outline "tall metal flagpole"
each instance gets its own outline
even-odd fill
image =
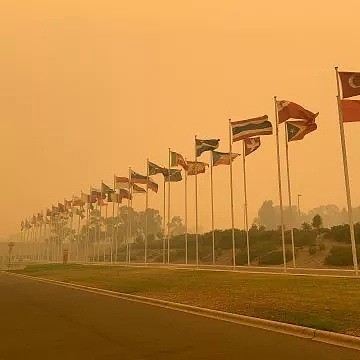
[[[146,197],[145,216],[145,230],[144,253],[144,263],[147,264],[147,250],[148,232],[148,208],[149,204],[148,195],[149,186],[148,188],[149,176],[149,159],[147,159],[147,176],[146,193]]]
[[[291,188],[290,177],[289,156],[289,145],[287,129],[287,123],[285,123],[285,128],[284,126],[285,132],[286,153],[287,180],[288,192],[289,209],[290,221],[291,241],[292,246],[293,264],[294,269],[296,266],[295,251],[294,230],[294,224],[292,208],[292,203]]]
[[[243,157],[242,155],[243,161],[243,175],[244,195],[244,219],[246,235],[247,251],[247,265],[250,266],[250,253],[249,234],[248,213],[247,193],[247,189],[246,168],[246,153],[245,155],[246,149],[246,145],[244,139],[243,141]],[[230,154],[230,162],[231,160],[231,152]]]
[[[132,183],[131,176],[131,167],[129,167],[129,187],[128,187],[130,195],[129,197],[128,204],[128,235],[127,254],[127,262],[130,263],[131,261],[131,247],[132,229],[132,218],[130,212],[130,207],[132,211],[132,186],[131,181]]]
[[[230,161],[230,185],[231,205],[231,215],[232,235],[232,255],[233,269],[235,270],[236,265],[235,260],[235,241],[234,220],[234,211],[233,190],[233,176],[232,161]],[[229,154],[232,154],[232,134],[231,119],[229,119]]]
[[[279,123],[277,105],[277,98],[278,97],[274,96],[275,111],[276,125],[276,141],[277,157],[278,179],[279,197],[280,205],[280,209],[281,231],[282,246],[283,254],[283,264],[284,272],[286,272],[286,254],[285,241],[284,220],[283,210],[282,189],[281,172],[280,161],[280,157],[279,136]]]
[[[213,186],[213,151],[210,151],[210,180],[211,184],[210,188],[211,194],[211,214],[212,234],[212,263],[214,266],[215,262],[215,241],[214,222],[214,205]]]
[[[348,212],[350,231],[350,235],[352,250],[353,261],[355,276],[359,275],[357,254],[354,228],[352,207],[350,187],[348,167],[346,145],[343,118],[342,106],[339,80],[338,67],[335,67],[337,84],[337,89],[338,93],[337,98],[338,105],[339,123],[340,136],[341,140],[342,153],[343,157],[344,177],[345,182]]]
[[[199,245],[198,226],[198,190],[197,171],[197,152],[196,143],[197,137],[195,134],[195,232],[196,252],[196,265],[198,268],[199,262]]]
[[[115,174],[113,174],[113,189],[114,193],[110,194],[112,195],[112,227],[111,246],[111,262],[113,262],[113,250],[115,234],[115,201],[117,201],[117,195],[115,187],[116,186],[115,181]],[[116,241],[115,248],[115,262],[117,258],[117,243]]]
[[[104,240],[104,261],[106,260],[105,258],[106,254],[107,240],[108,240],[107,233],[107,228],[108,210],[108,205],[106,202],[105,207],[105,223]],[[111,263],[112,261],[112,249],[110,246],[110,253]]]
[[[171,168],[171,151],[169,147],[168,160],[168,176],[169,174],[168,183],[168,212],[167,235],[167,262],[169,265],[170,261],[170,211],[171,209],[170,204],[171,206],[170,202],[171,196],[170,198],[170,193],[171,185],[170,187],[171,181],[171,172],[170,174]]]
[[[165,253],[166,241],[165,237],[166,231],[166,184],[165,177],[164,175],[163,192],[163,262],[165,265]]]
[[[185,175],[185,182],[184,180],[185,186],[185,263],[188,264],[188,219],[187,200],[187,169],[184,169]],[[185,160],[186,162],[186,159]]]

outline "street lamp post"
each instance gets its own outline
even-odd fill
[[[300,197],[303,195],[299,194],[298,193],[297,197],[298,212],[299,218],[301,214],[300,207]]]

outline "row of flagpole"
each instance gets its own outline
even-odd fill
[[[150,176],[161,173],[164,175],[163,221],[163,262],[166,262],[165,248],[167,248],[167,262],[170,263],[171,211],[171,182],[182,180],[180,169],[180,179],[172,180],[172,176],[176,177],[173,167],[182,166],[185,172],[185,197],[184,201],[185,213],[185,262],[188,263],[188,218],[187,179],[188,175],[195,175],[195,263],[199,266],[199,229],[198,206],[198,174],[205,172],[207,164],[198,161],[198,157],[205,151],[210,151],[210,196],[211,200],[212,264],[216,263],[215,246],[214,192],[213,166],[221,164],[229,165],[232,254],[232,265],[236,267],[236,253],[234,207],[233,174],[233,161],[238,154],[232,152],[234,142],[242,140],[242,147],[244,228],[246,235],[246,250],[247,266],[251,263],[249,231],[246,156],[255,150],[260,146],[260,135],[269,135],[273,134],[272,124],[268,121],[268,115],[261,117],[238,121],[229,120],[229,153],[220,153],[215,151],[219,145],[219,139],[200,140],[195,135],[195,161],[187,161],[179,153],[175,153],[169,148],[167,168],[152,164],[157,168],[150,173],[150,162],[147,158],[146,176],[135,173],[129,166],[127,197],[128,202],[126,235],[124,240],[126,248],[126,261],[131,263],[131,245],[133,241],[132,216],[132,208],[133,194],[138,192],[134,187],[137,183],[146,184],[146,190],[140,188],[146,195],[145,206],[144,263],[148,264],[148,239],[149,235],[148,222],[149,198],[149,185],[154,183]],[[317,115],[303,108],[298,104],[286,101],[279,101],[274,96],[276,151],[278,185],[280,212],[280,225],[284,272],[287,268],[283,192],[280,156],[280,137],[279,132],[280,124],[284,122],[285,140],[285,154],[288,200],[290,218],[288,223],[291,240],[292,266],[296,266],[294,230],[294,222],[292,208],[289,149],[289,141],[304,139],[305,135],[317,129],[315,121]],[[355,273],[358,274],[358,267],[351,198],[344,128],[343,122],[354,121],[360,121],[360,100],[344,100],[344,98],[360,95],[360,73],[353,73],[339,72],[336,67],[337,97],[340,135],[343,159],[344,174],[349,221],[351,246]],[[101,181],[99,208],[100,220],[102,216],[103,195],[116,194],[117,183],[115,174],[113,190]],[[111,200],[113,204],[113,227],[111,235],[110,261],[113,261],[113,244],[115,236],[114,227],[120,225],[114,221],[115,213],[115,200]],[[89,204],[86,217],[87,223],[85,253],[87,259],[89,250],[90,224]],[[100,247],[101,229],[100,225],[95,230],[94,246],[97,239],[97,260],[100,261]],[[106,246],[108,236],[108,214],[106,201],[104,241]],[[79,252],[80,218],[79,214],[78,229],[78,237],[76,247],[77,260]],[[215,165],[214,154],[223,158],[219,163]],[[90,187],[89,201],[91,205],[93,199],[93,191]],[[117,261],[118,246],[116,235],[115,253]],[[70,228],[71,234],[73,229],[73,217],[70,221]],[[117,218],[119,215],[119,202],[117,199]],[[253,148],[249,150],[247,147],[250,140]],[[290,119],[300,119],[300,121],[287,121]],[[104,247],[104,261],[106,258],[106,251]],[[354,107],[359,110],[354,115]],[[176,157],[175,163],[173,159],[174,153]],[[189,173],[190,164],[193,168]],[[166,196],[167,194],[167,212],[166,209]],[[166,182],[168,185],[166,194]],[[341,93],[340,79],[342,87]]]

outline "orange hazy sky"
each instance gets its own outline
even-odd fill
[[[274,123],[273,96],[299,103],[315,112],[319,111],[318,131],[307,136],[303,141],[290,143],[290,156],[293,194],[302,193],[302,207],[304,211],[321,204],[334,203],[345,207],[345,194],[336,102],[335,64],[343,70],[360,71],[359,24],[360,1],[354,0],[338,3],[326,1],[255,1],[205,0],[183,1],[60,0],[14,0],[3,3],[0,18],[0,50],[1,178],[2,200],[0,237],[18,231],[21,220],[59,201],[104,182],[111,184],[113,173],[127,176],[129,165],[136,171],[146,173],[146,159],[166,165],[169,146],[191,160],[194,151],[193,138],[221,138],[220,151],[228,151],[228,117],[237,120],[267,114]],[[278,203],[275,142],[275,136],[263,137],[261,149],[247,158],[249,217],[253,218],[264,200],[271,199]],[[215,224],[217,228],[230,227],[229,183],[228,166],[214,168],[215,202]],[[345,124],[354,207],[360,205],[359,137],[360,123]],[[210,176],[206,174],[199,176],[199,222],[201,231],[209,230],[210,224]],[[243,189],[241,160],[234,161],[235,224],[238,228],[243,226]],[[172,185],[172,215],[184,215],[183,182]],[[189,228],[194,229],[194,179],[189,179]],[[162,179],[156,176],[160,185],[159,195],[150,194],[150,206],[162,210]],[[134,208],[143,209],[146,199],[138,196],[134,201]],[[240,152],[241,143],[234,143],[234,151]],[[208,161],[210,156],[206,152],[199,160]],[[284,190],[285,205],[288,196]]]

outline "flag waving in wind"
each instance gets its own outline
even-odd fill
[[[342,108],[342,118],[343,122],[356,122],[360,121],[360,100],[341,100]]]
[[[261,135],[272,135],[273,131],[271,122],[268,120],[268,116],[265,115],[260,117],[244,120],[239,121],[231,122],[232,136],[232,140],[233,142],[245,139],[251,137]]]
[[[166,174],[164,174],[165,183],[166,182],[178,182],[182,180],[182,176],[181,171],[180,169],[170,169],[170,177],[169,174],[169,170],[167,170]]]
[[[314,113],[293,102],[288,101],[284,100],[281,100],[276,103],[277,107],[279,122],[280,123],[282,123],[289,119],[298,119],[305,120],[310,122],[314,122],[319,113]]]
[[[148,162],[148,172],[150,176],[153,175],[160,174],[164,174],[166,172],[166,168],[163,167],[149,161]]]
[[[131,170],[131,176],[130,178],[132,183],[135,184],[146,184],[148,181],[148,177],[146,175],[142,175]]]
[[[206,169],[209,165],[207,163],[201,162],[192,161],[188,161],[187,163],[188,165],[187,174],[191,176],[192,175],[200,174],[201,173],[205,173]]]
[[[188,169],[187,168],[187,164],[183,156],[180,154],[176,152],[171,151],[170,154],[170,166],[173,167],[181,165],[184,170]]]
[[[315,122],[309,122],[302,120],[304,121],[288,121],[286,124],[287,129],[288,141],[292,141],[301,140],[309,133],[316,130],[317,126]]]
[[[256,137],[254,138],[250,138],[244,139],[245,149],[245,156],[247,156],[256,150],[260,147],[261,143],[260,137]]]
[[[133,186],[133,193],[135,194],[139,194],[146,193],[146,190],[139,186],[134,183]]]
[[[115,183],[115,187],[119,189],[128,189],[129,187],[129,179],[126,177],[122,177],[116,176],[114,177]]]
[[[210,139],[204,140],[196,139],[196,156],[199,157],[203,152],[217,149],[219,145],[220,139]]]
[[[339,72],[339,76],[341,81],[342,87],[343,98],[346,98],[360,95],[360,73],[358,72]]]
[[[240,154],[235,153],[229,154],[231,153],[226,153],[215,151],[212,152],[213,158],[213,166],[224,165],[230,165],[231,162],[235,160],[235,158]]]

